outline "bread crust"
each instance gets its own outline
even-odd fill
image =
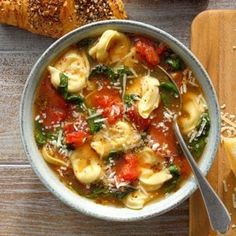
[[[127,17],[122,0],[0,0],[0,23],[8,24],[20,27],[34,33],[55,38],[57,38],[74,29],[82,25],[96,21],[116,18],[119,19],[125,19]]]

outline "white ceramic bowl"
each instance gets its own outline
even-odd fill
[[[172,36],[165,32],[157,28],[147,24],[133,21],[127,21],[113,20],[99,22],[87,25],[69,33],[55,42],[43,53],[34,66],[26,82],[21,103],[20,114],[21,136],[25,152],[35,172],[47,188],[57,197],[66,204],[79,211],[87,215],[107,220],[118,221],[130,221],[141,220],[150,217],[162,214],[174,208],[190,196],[197,188],[194,178],[190,177],[180,189],[167,197],[158,202],[154,202],[147,205],[142,210],[133,210],[126,208],[119,208],[97,204],[93,201],[80,196],[67,188],[57,177],[45,162],[40,153],[35,142],[33,132],[33,118],[32,113],[35,91],[41,78],[42,74],[53,59],[70,45],[74,44],[82,39],[100,34],[105,30],[110,29],[114,29],[119,31],[146,35],[166,43],[188,64],[194,73],[202,87],[208,104],[211,121],[211,127],[207,144],[199,164],[199,166],[204,175],[206,175],[213,162],[216,153],[220,135],[220,117],[219,108],[215,92],[211,82],[206,72],[194,55],[180,42]]]

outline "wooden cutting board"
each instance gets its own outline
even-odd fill
[[[236,115],[236,10],[213,10],[200,13],[194,20],[192,24],[192,31],[191,46],[192,50],[207,70],[211,78],[218,95],[220,105],[226,104],[224,111]],[[232,194],[236,185],[236,179],[230,170],[229,165],[222,146],[220,146],[217,157],[208,175],[208,178],[211,184],[224,202],[232,215],[232,224],[236,224],[236,209],[233,208],[232,198]],[[197,236],[220,235],[211,231],[208,219],[206,213],[199,191],[198,191],[190,198],[190,223],[189,236]],[[236,235],[236,228],[231,225],[230,230],[224,235],[231,236]],[[223,181],[226,181],[228,192],[224,191],[223,185]]]

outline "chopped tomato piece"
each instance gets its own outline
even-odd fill
[[[149,126],[151,122],[151,120],[147,118],[148,119],[145,119],[139,115],[138,111],[136,107],[137,106],[132,106],[132,107],[128,109],[127,114],[128,117],[130,121],[134,123],[137,129],[142,131],[146,130]]]
[[[40,95],[39,100],[39,104],[38,104],[43,120],[43,125],[49,127],[56,123],[60,122],[64,120],[65,120],[67,112],[67,105],[64,99],[56,90],[52,85],[49,78],[48,79],[43,81],[40,87],[40,92],[39,90]]]
[[[70,144],[76,147],[80,146],[85,143],[86,140],[88,136],[88,133],[84,131],[83,131],[79,130],[81,131],[76,131],[69,133],[68,132],[65,136],[65,142],[68,144]]]
[[[92,106],[93,106],[97,108],[102,109],[102,113],[103,117],[107,118],[108,123],[110,124],[114,124],[117,120],[122,118],[123,116],[123,109],[124,111],[122,100],[121,100],[119,92],[117,90],[104,88],[101,90],[96,92],[93,97],[92,97],[90,102]]]
[[[67,109],[67,104],[65,100],[64,99],[53,86],[51,83],[49,78],[46,80],[44,80],[40,88],[40,90],[39,92],[43,98],[46,102],[46,105],[50,107],[56,107],[62,109]]]
[[[50,127],[51,126],[54,124],[58,123],[64,120],[66,116],[66,111],[62,109],[55,107],[47,107],[45,111],[42,113],[45,113],[45,119],[43,119],[43,125],[46,126]]]
[[[154,66],[158,65],[160,63],[160,59],[156,49],[156,45],[149,39],[143,37],[139,37],[136,41],[135,43],[135,47],[136,51],[142,59],[146,61],[149,65]]]
[[[68,144],[72,145],[76,147],[81,146],[86,141],[89,136],[89,132],[88,125],[84,117],[82,116],[81,116],[74,122],[69,122],[65,123],[64,128],[63,127],[65,139],[66,144]]]
[[[125,155],[123,161],[122,159],[120,163],[118,163],[116,171],[118,178],[125,181],[130,181],[130,182],[134,181],[139,177],[140,173],[139,165],[138,162],[138,158],[135,154],[129,153]]]

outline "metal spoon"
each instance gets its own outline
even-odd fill
[[[193,157],[186,144],[180,131],[179,126],[177,122],[177,117],[174,118],[173,126],[176,137],[191,167],[199,188],[206,208],[208,216],[212,229],[221,233],[226,233],[229,228],[231,222],[231,218],[228,211],[221,200],[211,186],[207,180],[203,175],[197,165]],[[175,85],[178,90],[178,99],[178,106],[179,111],[181,110],[182,100],[180,92],[175,82],[170,74],[163,68],[159,66],[160,71],[157,73],[163,73],[163,76],[167,76],[171,82]],[[179,115],[179,112],[176,112],[177,116]]]

